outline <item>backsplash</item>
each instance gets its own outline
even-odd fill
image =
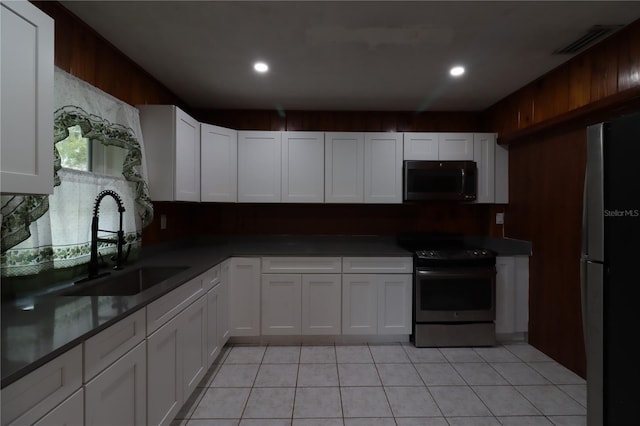
[[[143,245],[146,246],[179,239],[203,235],[278,234],[323,235],[391,235],[404,232],[448,232],[469,235],[488,235],[501,237],[501,229],[491,226],[495,206],[483,204],[430,203],[393,205],[289,204],[210,204],[155,202],[154,206],[155,218],[153,223],[143,230]],[[160,217],[166,215],[166,229],[160,230]]]

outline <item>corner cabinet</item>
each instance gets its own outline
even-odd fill
[[[201,124],[200,132],[201,136],[201,170],[200,199],[204,202],[237,202],[237,165],[238,161],[237,154],[237,131],[207,124]]]
[[[200,160],[200,123],[176,106],[170,105],[137,105],[140,112],[140,119],[146,151],[150,196],[153,201],[200,201]]]
[[[28,1],[3,1],[0,5],[0,43],[1,85],[0,92],[1,102],[0,111],[2,151],[0,169],[0,192],[8,194],[53,194],[53,132],[54,46],[54,20]]]

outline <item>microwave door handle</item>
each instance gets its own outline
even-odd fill
[[[461,182],[460,195],[463,195],[465,191],[466,185],[466,177],[465,168],[462,168],[461,171]]]

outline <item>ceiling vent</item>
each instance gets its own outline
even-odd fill
[[[574,54],[593,44],[597,41],[623,27],[622,25],[595,25],[590,28],[587,31],[584,35],[562,48],[554,50],[552,54],[563,55],[569,55]]]

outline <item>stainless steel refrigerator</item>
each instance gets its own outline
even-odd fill
[[[582,304],[587,356],[587,426],[611,426],[637,425],[640,420],[640,353],[636,340],[640,335],[640,114],[636,113],[587,127],[587,157],[583,217],[582,266]]]

